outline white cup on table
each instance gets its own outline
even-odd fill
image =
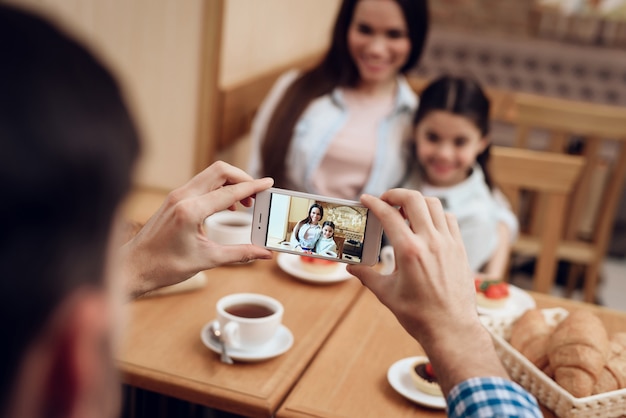
[[[223,297],[216,303],[217,318],[227,346],[241,350],[252,351],[271,341],[276,334],[281,324],[284,310],[283,306],[278,300],[266,295],[255,293],[235,293]]]
[[[206,218],[204,222],[204,228],[207,238],[222,245],[251,244],[252,214],[241,211],[220,211]]]

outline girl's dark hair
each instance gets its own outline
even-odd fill
[[[334,222],[330,221],[324,221],[322,225],[322,227],[326,226],[330,226],[333,230],[333,234],[335,229],[336,228]]]
[[[447,75],[439,78],[428,85],[421,94],[418,109],[414,117],[414,126],[417,126],[431,111],[445,111],[469,119],[478,129],[483,137],[488,136],[489,130],[490,102],[478,82],[470,78],[464,77],[456,77]],[[487,185],[492,189],[492,180],[487,168],[491,145],[489,144],[482,153],[477,156],[477,161],[482,168]]]
[[[315,203],[310,206],[307,217],[303,219],[297,223],[297,228],[295,234],[296,240],[298,237],[299,231],[301,228],[301,226],[312,221],[311,218],[310,214],[313,208],[318,208],[320,211],[320,219],[322,219],[324,215],[324,211],[323,207],[319,204]]]
[[[348,29],[351,23],[356,5],[361,0],[343,0],[334,25],[331,44],[326,54],[318,65],[299,76],[286,91],[276,108],[268,124],[267,129],[261,143],[261,175],[274,177],[276,187],[286,187],[285,159],[297,120],[313,100],[330,92],[337,87],[356,87],[360,79],[360,74],[350,55],[347,40]],[[427,0],[395,0],[402,10],[407,24],[411,48],[407,62],[399,71],[404,74],[416,65],[422,53],[429,25]]]

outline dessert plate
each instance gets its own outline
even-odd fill
[[[477,306],[478,313],[483,315],[498,316],[518,316],[527,310],[535,308],[536,304],[531,295],[519,287],[509,284],[509,298],[503,307],[499,308],[488,308],[480,306]]]
[[[276,357],[284,353],[290,349],[294,341],[293,335],[288,328],[281,324],[273,339],[258,349],[254,350],[247,350],[235,348],[228,348],[228,355],[234,360],[244,362],[258,362]],[[210,326],[217,320],[213,320],[204,325],[201,331],[200,337],[205,346],[216,353],[221,354],[220,346],[213,341],[210,337]]]
[[[354,276],[347,272],[345,263],[338,262],[335,270],[325,273],[317,273],[306,270],[301,266],[300,257],[299,255],[284,253],[280,253],[277,258],[277,262],[280,268],[287,273],[295,277],[308,282],[325,284],[330,283],[335,283],[349,279]]]
[[[434,396],[423,392],[416,388],[411,378],[409,369],[413,363],[423,357],[417,356],[402,359],[392,364],[387,373],[387,378],[393,389],[406,398],[421,405],[436,409],[443,409],[447,406],[444,397],[440,396]]]

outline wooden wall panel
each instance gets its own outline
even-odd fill
[[[195,172],[195,153],[199,99],[198,94],[200,84],[203,34],[204,1],[200,0],[28,0],[11,0],[20,5],[33,8],[58,21],[72,32],[76,34],[105,60],[116,74],[123,85],[143,138],[144,150],[137,172],[137,184],[157,188],[170,189],[183,183]]]
[[[241,0],[227,0],[225,4],[225,13],[219,86],[223,89],[231,87],[324,50],[327,46],[330,39],[330,32],[341,0],[265,0],[261,1]]]

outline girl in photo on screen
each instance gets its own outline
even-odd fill
[[[322,235],[319,239],[315,247],[315,253],[322,255],[325,255],[337,257],[337,246],[334,237],[335,226],[334,222],[330,221],[325,221],[322,226]]]

